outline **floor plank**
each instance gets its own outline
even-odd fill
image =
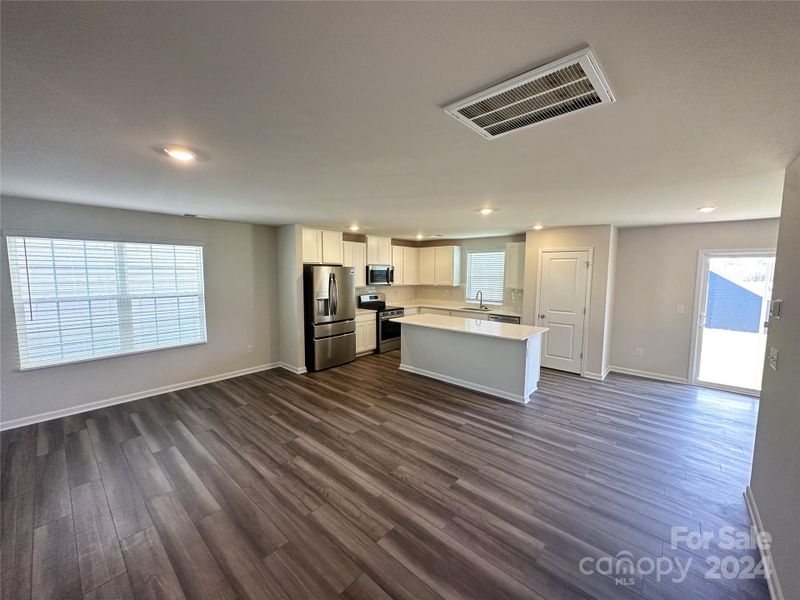
[[[33,549],[31,597],[34,600],[69,600],[82,598],[81,584],[72,518],[68,516],[50,522],[34,530]]]

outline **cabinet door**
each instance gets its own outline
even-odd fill
[[[418,275],[419,255],[418,248],[405,247],[402,249],[403,257],[403,281],[405,285],[418,285]]]
[[[379,238],[378,248],[378,252],[379,264],[384,264],[388,265],[392,264],[392,251],[391,238]]]
[[[356,267],[355,260],[355,242],[343,242],[343,258],[342,262],[343,266],[352,267]]]
[[[343,262],[342,249],[342,233],[333,231],[321,231],[322,245],[322,262],[330,264],[340,264]]]
[[[435,253],[435,248],[429,247],[427,248],[419,248],[418,281],[420,285],[435,285],[435,271],[434,267]]]
[[[436,247],[434,257],[434,266],[435,285],[448,286],[453,286],[453,256],[452,247]]]
[[[321,230],[303,228],[302,233],[302,251],[304,263],[318,263],[322,262],[322,234]]]
[[[513,242],[506,245],[505,267],[504,274],[505,279],[504,284],[504,288],[521,289],[524,287],[524,264],[525,244],[522,242]]]
[[[365,327],[366,323],[357,321],[356,324],[356,353],[359,353],[365,351],[366,342],[366,338]]]
[[[394,269],[394,285],[405,285],[409,283],[405,281],[404,274],[404,262],[403,247],[399,246],[391,246],[392,250],[392,259],[391,264]]]
[[[353,245],[354,261],[354,266],[356,270],[356,287],[366,287],[367,244],[354,241]]]
[[[365,343],[364,350],[372,350],[376,348],[377,327],[375,318],[369,321],[364,323],[364,333]]]
[[[367,264],[379,264],[378,259],[378,238],[374,236],[366,236],[367,258]]]

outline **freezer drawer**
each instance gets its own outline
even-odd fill
[[[346,334],[313,340],[309,348],[310,352],[306,354],[306,368],[311,371],[317,371],[325,369],[350,362],[355,359],[356,347],[356,333],[348,333]]]
[[[356,328],[355,321],[352,320],[319,325],[312,325],[312,335],[314,339],[318,339],[349,333],[354,333]]]

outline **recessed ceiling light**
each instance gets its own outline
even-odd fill
[[[699,213],[710,213],[716,210],[717,206],[705,206],[697,209]]]
[[[532,229],[539,231],[537,230],[541,230],[545,227],[544,226],[540,224],[537,224],[532,227]]]
[[[197,159],[197,153],[185,147],[179,146],[168,146],[163,148],[163,152],[173,159],[183,162],[189,162]]]
[[[479,210],[480,214],[486,216],[493,213],[496,209],[488,207],[484,207],[486,208],[482,208]]]
[[[360,227],[357,225],[352,225],[348,227],[350,228],[349,229],[354,232],[359,231]]]
[[[417,240],[421,240],[424,239],[425,236],[422,234],[420,233],[415,236]]]

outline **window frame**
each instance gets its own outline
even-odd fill
[[[117,358],[179,348],[204,345],[208,343],[208,325],[206,299],[206,279],[205,244],[197,240],[182,240],[139,237],[135,238],[107,235],[60,233],[12,229],[4,229],[0,238],[6,258],[6,265],[9,270],[9,285],[14,321],[13,328],[16,345],[16,360],[15,371],[24,372]],[[199,258],[201,263],[200,276],[201,292],[197,294],[174,294],[154,292],[147,294],[128,294],[124,296],[113,294],[105,299],[115,299],[118,303],[126,299],[130,301],[145,299],[192,297],[200,300],[200,310],[202,322],[202,339],[175,343],[169,345],[128,350],[107,354],[65,359],[54,362],[34,364],[23,366],[19,335],[22,329],[17,325],[18,305],[26,305],[29,301],[18,302],[14,295],[14,285],[11,279],[11,253],[9,249],[9,238],[35,238],[49,240],[91,242],[104,242],[116,244],[133,244],[179,246],[188,246],[199,250]],[[91,301],[92,295],[67,299]],[[118,312],[117,325],[122,328],[121,320]],[[48,301],[56,302],[57,295]],[[103,295],[98,295],[95,299],[103,299]],[[115,273],[120,266],[116,265]]]
[[[470,286],[470,256],[477,254],[503,254],[502,283],[500,290],[500,301],[487,300],[483,300],[483,305],[503,306],[505,301],[505,270],[507,255],[505,247],[495,249],[470,250],[466,252],[464,289],[465,297],[465,302],[469,304],[481,304],[474,296],[471,299],[469,294]]]

